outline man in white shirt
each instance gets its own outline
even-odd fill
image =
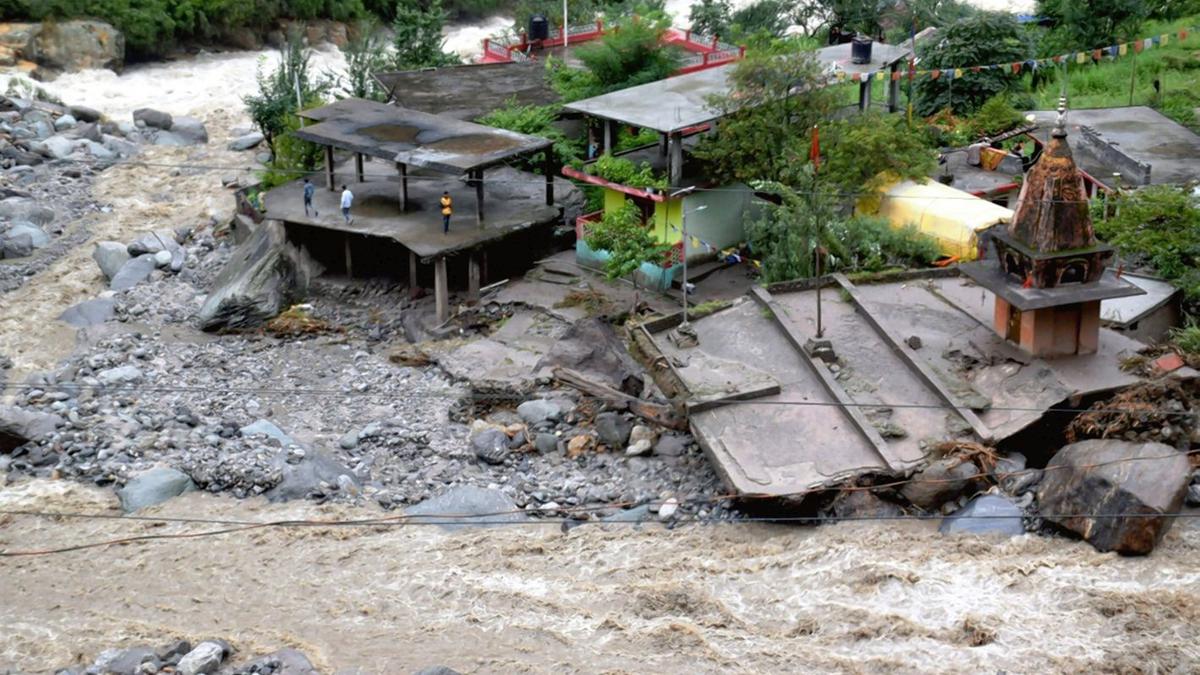
[[[343,184],[342,188],[341,199],[341,210],[347,224],[349,224],[353,222],[350,212],[354,196],[347,186]]]

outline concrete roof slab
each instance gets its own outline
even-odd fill
[[[729,90],[728,76],[734,66],[730,64],[698,71],[653,82],[566,104],[565,109],[664,133],[671,133],[708,122],[719,117],[720,113],[709,104],[709,98],[726,94]]]

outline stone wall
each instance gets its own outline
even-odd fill
[[[1151,174],[1151,165],[1137,160],[1124,153],[1116,142],[1107,139],[1092,127],[1081,125],[1079,147],[1097,158],[1102,164],[1112,167],[1121,173],[1122,185],[1149,185]],[[1094,176],[1099,180],[1108,183],[1109,176]]]
[[[42,23],[0,23],[0,66],[15,67],[37,77],[48,79],[60,73],[95,68],[105,68],[119,71],[124,65],[125,39],[123,34],[107,23],[80,20]]]

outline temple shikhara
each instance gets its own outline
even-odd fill
[[[962,272],[995,295],[994,330],[1032,355],[1040,357],[1095,353],[1098,349],[1101,300],[1141,294],[1141,290],[1108,268],[1114,249],[1095,239],[1084,182],[1067,142],[1065,98],[1060,100],[1056,125],[1040,160],[1026,174],[1011,224],[995,233],[992,240],[998,256],[961,265]]]

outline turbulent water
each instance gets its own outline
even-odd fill
[[[940,537],[930,523],[846,524],[810,529],[744,524],[676,529],[584,526],[563,534],[557,527],[541,525],[449,534],[430,526],[388,529],[312,527],[118,546],[52,556],[0,559],[0,668],[43,672],[114,645],[159,644],[171,637],[227,637],[246,653],[292,645],[308,653],[325,672],[358,665],[371,673],[409,672],[439,662],[465,672],[546,673],[1003,672],[1196,672],[1200,665],[1200,527],[1181,521],[1150,558],[1126,559],[1096,552],[1087,544],[1028,535],[1009,540]],[[182,533],[217,527],[0,516],[0,549],[40,549],[142,534]],[[168,502],[156,515],[249,519],[366,517],[377,512],[300,504],[278,505],[193,494]],[[71,484],[36,481],[0,490],[0,507],[93,512],[112,508],[112,494]]]

